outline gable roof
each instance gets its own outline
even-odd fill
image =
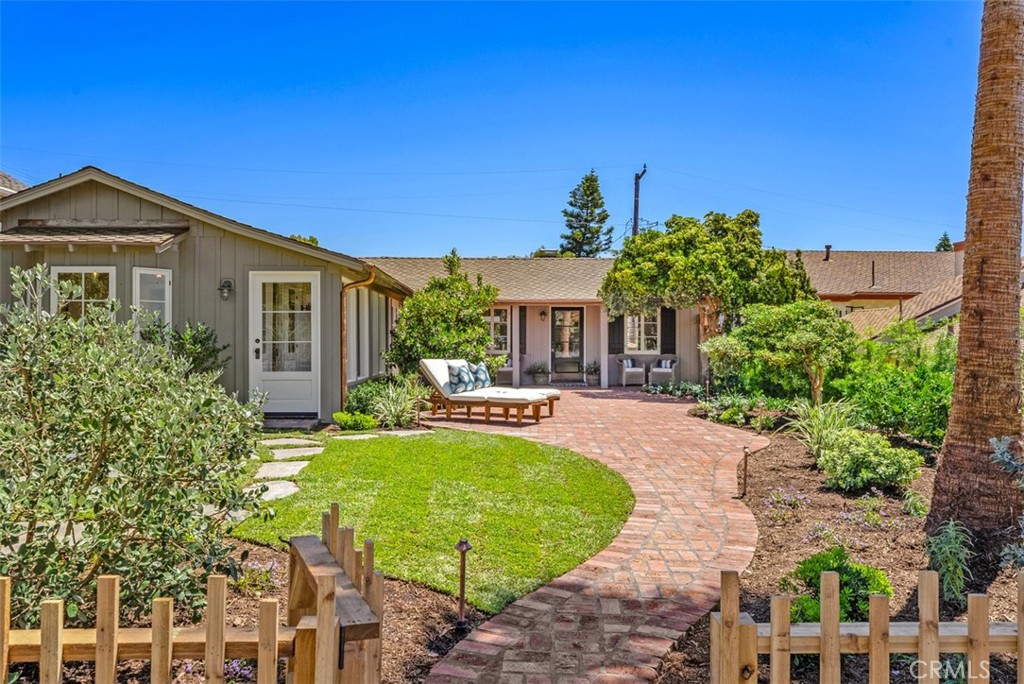
[[[25,188],[14,194],[0,198],[0,212],[89,181],[94,181],[167,207],[181,214],[209,223],[227,231],[320,259],[362,273],[369,272],[369,264],[355,257],[293,239],[225,217],[130,181],[93,166],[87,166],[70,174],[58,177],[37,185]],[[388,274],[377,271],[384,285],[405,293],[411,293],[409,289]]]
[[[0,169],[0,197],[8,196],[27,188],[29,186],[16,178],[5,172]]]
[[[102,245],[113,245],[136,246],[149,245],[158,247],[169,246],[179,236],[188,231],[187,225],[180,227],[149,228],[145,227],[126,228],[112,227],[84,228],[49,228],[19,227],[6,231],[0,232],[0,244],[27,245],[68,244],[81,246]]]
[[[832,249],[826,262],[824,250],[801,251],[800,255],[812,284],[822,297],[837,296],[904,295],[921,293],[943,284],[955,274],[955,257],[953,252],[897,251],[846,251]],[[874,285],[871,277],[874,266]]]
[[[913,320],[920,321],[930,315],[959,302],[962,296],[962,275],[958,275],[902,303],[902,307],[898,306],[882,308],[856,310],[845,316],[859,335],[873,335],[882,331],[886,326],[901,320]]]
[[[598,291],[605,276],[613,264],[613,259],[605,258],[510,257],[506,258],[462,258],[462,269],[474,278],[479,274],[485,282],[498,288],[500,301],[539,302],[599,302]],[[415,290],[423,289],[430,277],[446,275],[443,260],[438,257],[366,257],[365,261],[378,266]]]

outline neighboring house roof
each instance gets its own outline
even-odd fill
[[[29,186],[4,171],[0,170],[0,197],[8,196],[27,188]]]
[[[369,272],[369,264],[354,257],[296,240],[228,218],[127,180],[93,166],[87,166],[74,172],[19,191],[15,194],[0,198],[0,212],[88,181],[95,181],[167,207],[181,214],[201,220],[231,232],[340,265],[355,271],[365,273]],[[408,288],[389,274],[378,270],[378,282],[400,292],[411,293]]]
[[[962,275],[958,275],[943,282],[929,290],[903,302],[901,306],[872,309],[856,310],[845,316],[859,335],[875,335],[892,323],[902,320],[913,320],[920,321],[937,313],[946,316],[959,311],[959,305],[962,295]]]
[[[187,232],[188,227],[170,228],[129,228],[107,227],[73,228],[33,228],[17,227],[8,231],[0,232],[0,245],[29,245],[68,244],[80,246],[101,245],[137,246],[153,245],[158,248],[162,245],[169,245],[177,237]]]
[[[500,301],[539,302],[560,301],[577,302],[599,301],[598,291],[605,276],[611,267],[614,260],[607,258],[569,258],[547,257],[538,258],[520,257],[496,258],[462,258],[462,269],[474,278],[479,274],[487,284],[498,287]],[[423,288],[430,277],[446,275],[442,258],[400,257],[368,257],[363,260],[381,268],[415,290]]]
[[[833,249],[825,261],[826,252],[822,250],[801,251],[801,257],[812,284],[822,297],[836,296],[911,295],[924,292],[940,285],[952,277],[955,272],[955,257],[953,252],[895,251],[846,251]]]

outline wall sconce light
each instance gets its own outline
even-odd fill
[[[227,278],[222,280],[218,289],[222,301],[228,301],[234,289],[234,280]]]
[[[541,309],[540,314],[540,318],[542,322],[545,322],[547,318],[547,310],[545,309]]]

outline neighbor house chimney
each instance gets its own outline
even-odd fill
[[[825,248],[825,252],[824,261],[828,261],[830,260],[832,245],[826,243]]]
[[[954,275],[962,275],[964,262],[966,240],[953,243],[954,263]]]

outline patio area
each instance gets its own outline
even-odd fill
[[[737,495],[736,470],[745,445],[753,451],[768,445],[767,438],[687,416],[690,404],[626,390],[579,389],[563,391],[555,416],[519,426],[499,419],[485,425],[481,411],[470,421],[463,412],[449,421],[424,415],[432,426],[501,433],[561,446],[595,459],[622,474],[634,491],[637,506],[613,543],[581,566],[513,603],[464,639],[433,669],[428,682],[501,682],[511,684],[559,682],[652,682],[660,662],[682,633],[717,602],[720,570],[746,568],[752,557],[758,535],[754,518]]]

